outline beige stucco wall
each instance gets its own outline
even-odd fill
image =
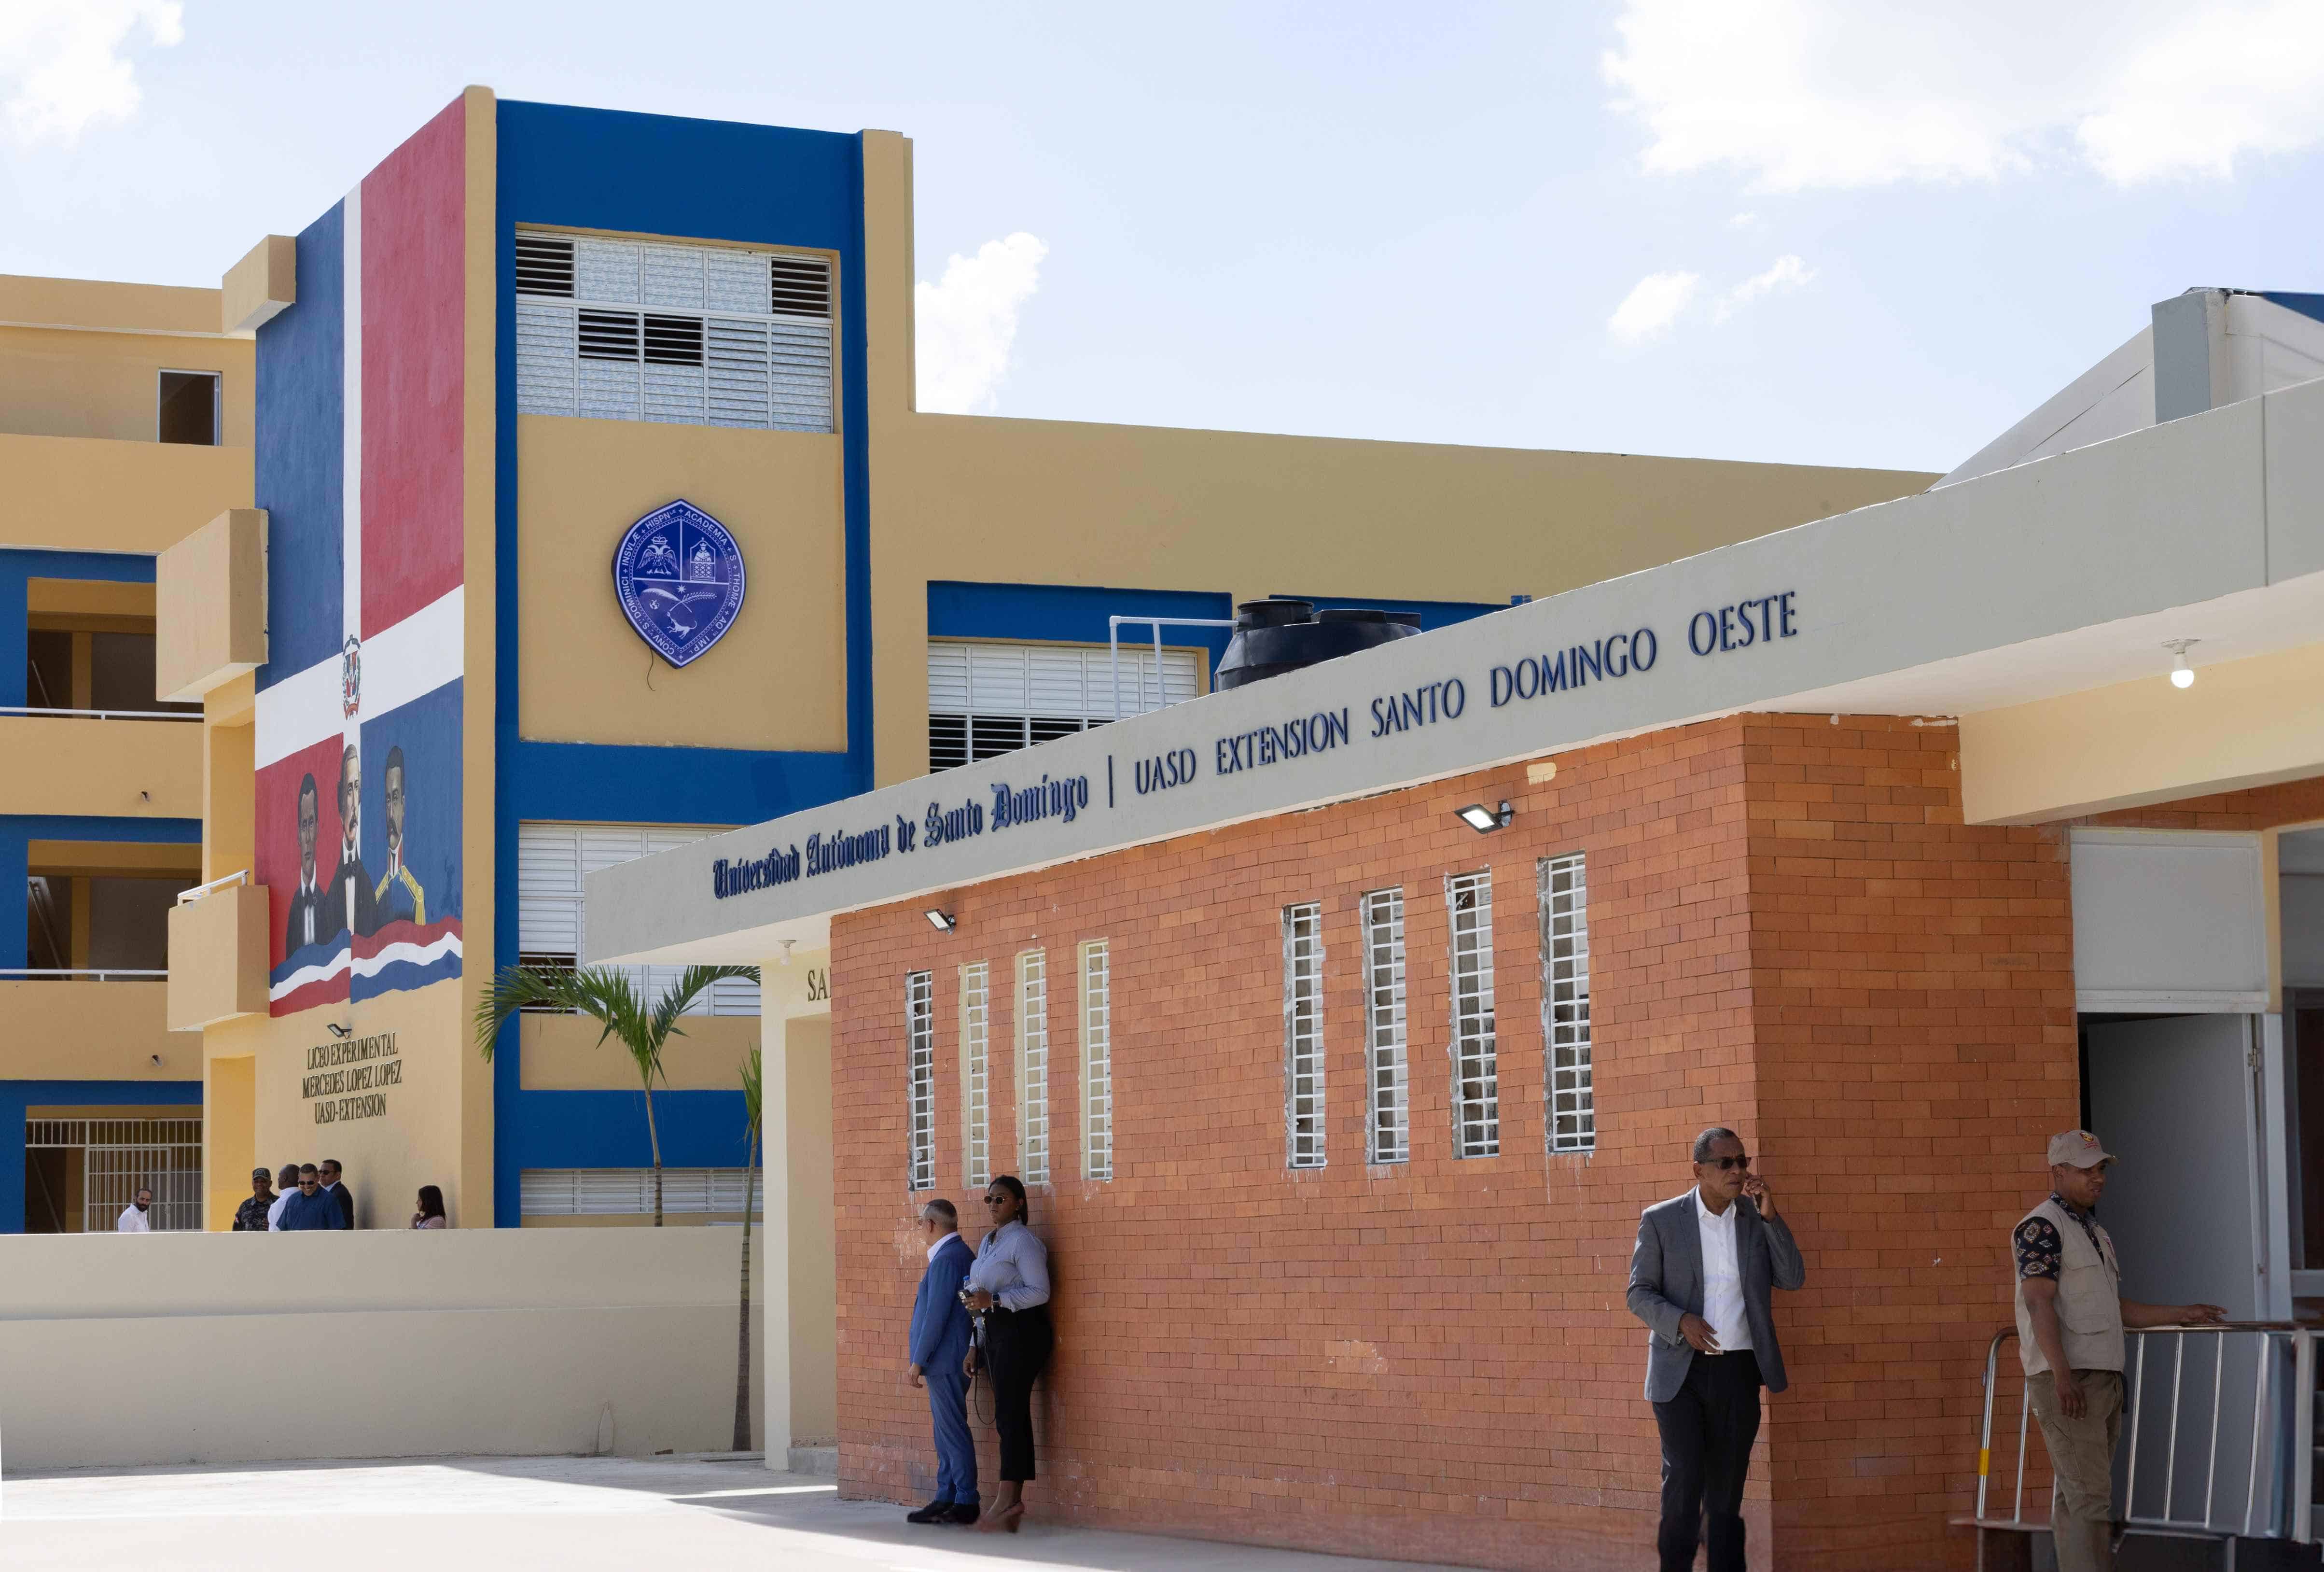
[[[248,449],[253,440],[254,340],[221,332],[219,291],[0,275],[0,432],[153,442],[157,437],[158,374],[161,369],[218,373],[222,380],[222,444]]]
[[[236,508],[224,513],[159,554],[156,562],[156,615],[155,690],[161,698],[174,700],[196,699],[263,664],[267,659],[266,557],[266,511]]]
[[[827,1444],[837,1439],[836,1363],[836,1271],[830,1022],[827,1014],[785,1022],[788,1123],[789,1321],[792,1433],[795,1444]]]
[[[2324,713],[2315,697],[2324,690],[2324,643],[2264,656],[2200,667],[2194,686],[2183,690],[2171,686],[2160,654],[2154,677],[1960,717],[1964,816],[1972,823],[2030,823],[2242,789],[2324,772]]]
[[[198,818],[202,800],[202,739],[199,726],[186,722],[0,715],[0,815],[97,815],[131,818]]]
[[[602,1028],[586,1017],[531,1014],[521,1017],[521,1082],[525,1089],[601,1089],[635,1092],[640,1087],[634,1063],[617,1038],[600,1042]],[[688,1017],[680,1018],[678,1031],[665,1045],[663,1061],[667,1087],[675,1089],[737,1090],[741,1068],[760,1040],[761,1022],[758,1017]]]
[[[197,1077],[200,1069],[198,1043],[167,1031],[164,1018],[166,984],[160,981],[0,980],[0,1078],[180,1082]]]
[[[834,435],[529,416],[519,419],[521,728],[527,738],[593,743],[836,751],[845,747],[840,438]],[[621,536],[640,516],[681,496],[719,519],[736,538],[750,573],[742,615],[719,644],[681,670],[658,661],[627,624],[613,592],[610,560]]]
[[[83,437],[0,433],[0,473],[8,482],[0,494],[0,547],[157,553],[225,510],[251,505],[253,454],[248,447],[202,447]]]
[[[10,1470],[317,1457],[722,1450],[732,1440],[739,1281],[736,1234],[725,1229],[641,1229],[584,1234],[558,1230],[37,1236],[0,1238],[0,1398]]]

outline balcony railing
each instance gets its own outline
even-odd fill
[[[167,979],[168,968],[0,968],[0,980],[44,980],[109,982],[115,981],[152,981]]]
[[[172,711],[78,709],[44,707],[0,707],[0,715],[37,717],[85,718],[103,720],[154,720],[199,723],[204,717],[198,709]]]

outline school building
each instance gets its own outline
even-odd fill
[[[588,880],[588,957],[638,965],[828,953],[831,1100],[842,1493],[918,1501],[933,1482],[925,1401],[896,1371],[920,1253],[906,1225],[921,1202],[1019,1173],[1054,1266],[1057,1353],[1042,1391],[1036,1511],[1083,1522],[1512,1568],[1637,1567],[1651,1556],[1659,1477],[1642,1328],[1624,1308],[1625,1274],[1641,1207],[1684,1189],[1690,1138],[1710,1123],[1738,1129],[1806,1253],[1807,1286],[1775,1303],[1792,1388],[1770,1401],[1748,1507],[1757,1566],[1848,1568],[1970,1566],[1969,1515],[2007,1519],[2016,1355],[2004,1345],[1997,1496],[1977,1493],[1984,1368],[2012,1302],[2007,1230],[2046,1190],[2046,1137],[2087,1124],[2121,1158],[2104,1203],[2131,1296],[2282,1325],[2324,1294],[2324,300],[2207,290],[2168,300],[2122,348],[1934,485],[945,772],[611,868]],[[2314,1540],[2313,1336],[2285,1326],[2179,1347],[2149,1333],[2122,1511],[2144,1527]],[[2032,1521],[2047,1491],[2039,1442],[2030,1456]]]

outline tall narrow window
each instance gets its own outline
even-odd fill
[[[1404,903],[1400,889],[1365,894],[1361,911],[1366,949],[1369,1161],[1374,1163],[1403,1162],[1408,1159],[1408,1090]]]
[[[960,1018],[965,1182],[971,1188],[982,1189],[990,1181],[989,1036],[990,989],[988,964],[979,961],[960,968]]]
[[[1487,870],[1447,879],[1451,937],[1452,1097],[1457,1155],[1465,1158],[1498,1155],[1499,1147],[1497,1045],[1494,1003],[1490,873]]]
[[[934,1119],[934,1034],[932,973],[923,971],[908,974],[907,981],[909,1131],[909,1188],[916,1190],[933,1188],[935,1181]]]
[[[1111,1130],[1110,948],[1106,940],[1093,940],[1081,946],[1081,1033],[1083,1061],[1084,1178],[1093,1180],[1109,1180],[1113,1177]]]
[[[1542,860],[1538,865],[1544,1034],[1548,1060],[1546,1119],[1550,1151],[1586,1152],[1594,1149],[1594,1094],[1592,1075],[1586,877],[1583,854],[1575,853]]]
[[[1288,1166],[1296,1169],[1323,1167],[1325,1162],[1324,1086],[1320,1014],[1323,956],[1319,903],[1310,902],[1287,907],[1283,911],[1284,990]]]
[[[1020,1180],[1027,1185],[1047,1184],[1050,1179],[1050,1137],[1048,1106],[1046,953],[1037,949],[1021,953],[1018,958],[1017,1017],[1017,1074]]]

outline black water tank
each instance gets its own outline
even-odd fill
[[[1421,630],[1418,615],[1354,607],[1333,607],[1317,614],[1312,602],[1286,597],[1273,597],[1240,604],[1234,629],[1214,679],[1218,689],[1235,688],[1359,651],[1417,634]]]

